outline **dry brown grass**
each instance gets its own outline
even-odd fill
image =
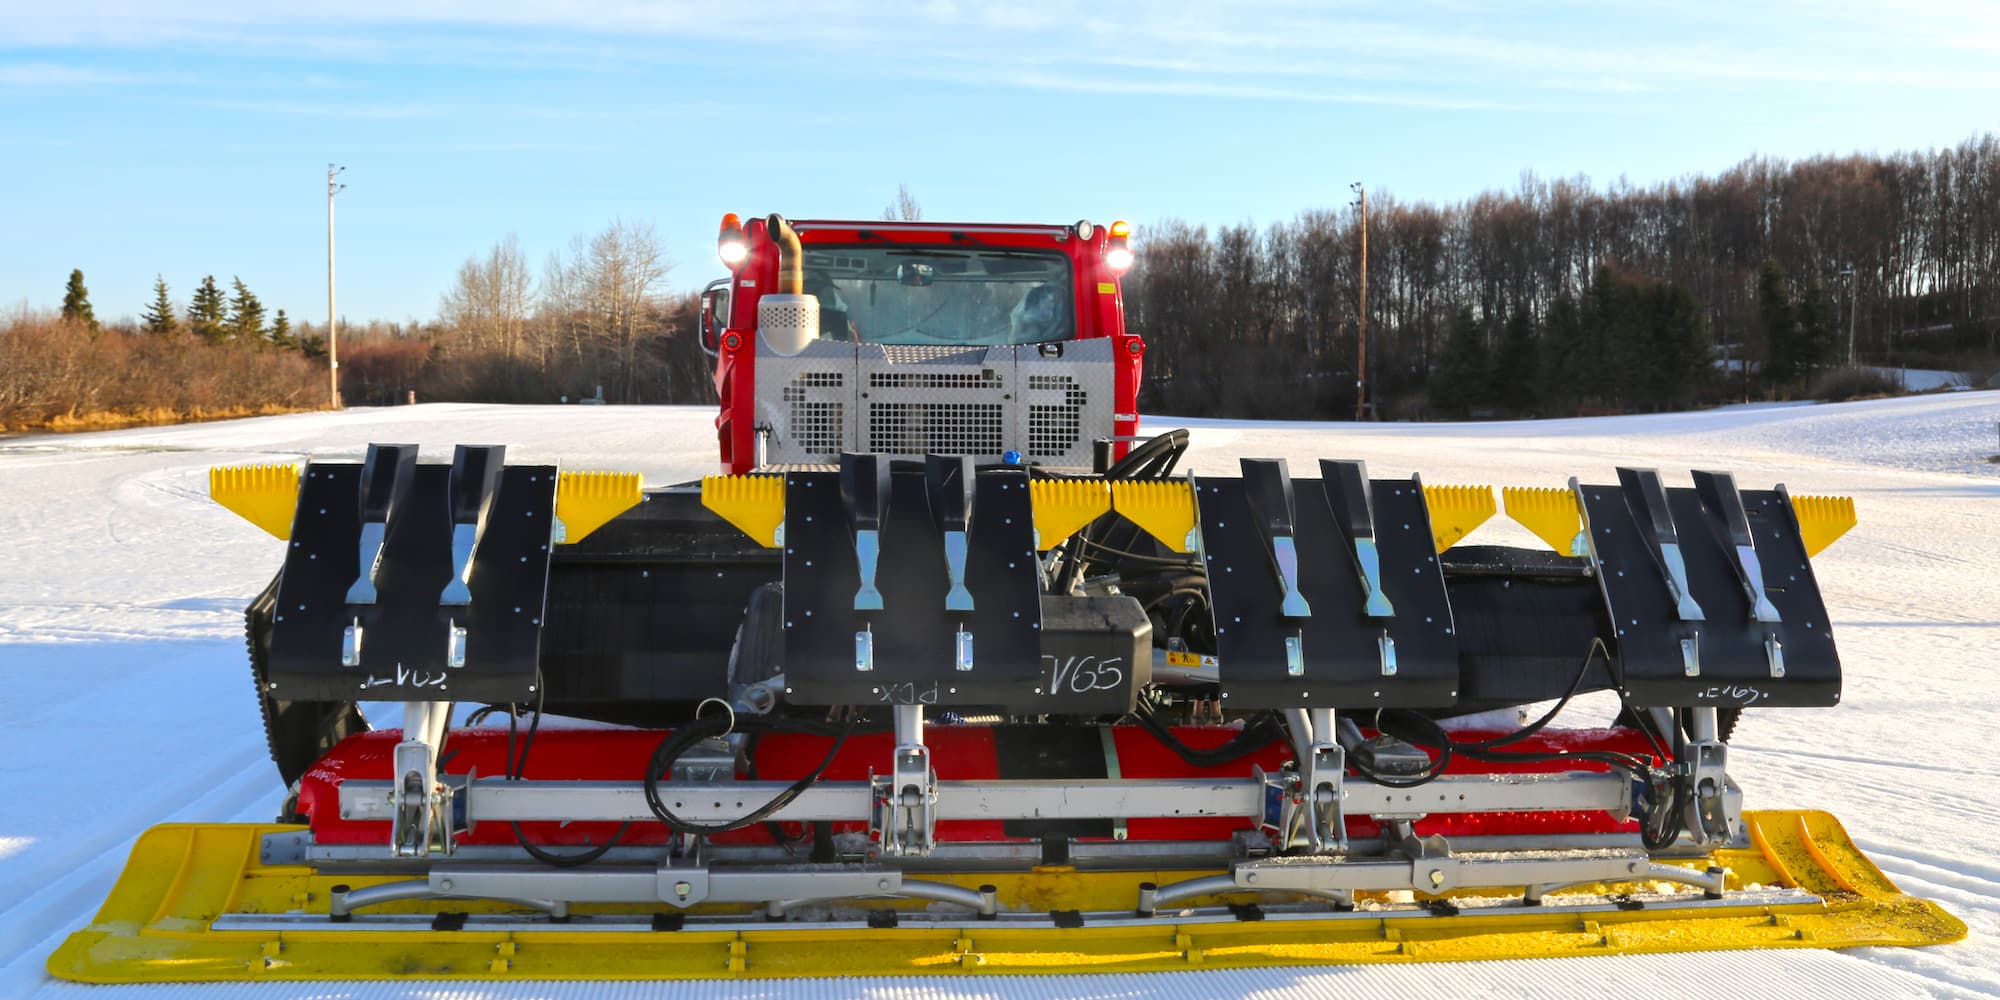
[[[187,335],[165,336],[110,329],[94,334],[46,315],[20,314],[0,320],[0,430],[46,429],[79,430],[244,416],[316,408],[325,396],[324,371],[298,352],[260,344],[211,344]]]

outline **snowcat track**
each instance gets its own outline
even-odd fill
[[[1004,911],[993,921],[913,902],[867,901],[830,909],[815,922],[767,922],[744,906],[693,909],[578,905],[571,923],[555,923],[486,900],[387,904],[340,924],[326,919],[328,894],[337,883],[358,888],[404,876],[321,874],[302,864],[271,864],[259,858],[264,836],[302,828],[259,824],[180,824],[157,826],[142,836],[110,897],[92,924],[72,934],[47,961],[52,976],[82,982],[453,979],[550,980],[773,978],[896,974],[1035,974],[1467,960],[1745,949],[1931,945],[1961,940],[1968,928],[1935,904],[1904,894],[1867,859],[1830,814],[1815,811],[1746,812],[1753,845],[1686,862],[1730,868],[1729,894],[1719,901],[1636,882],[1578,887],[1526,908],[1514,897],[1469,892],[1399,903],[1365,896],[1352,912],[1286,904],[1280,897],[1217,896],[1188,909],[1140,919],[1131,911],[1137,885],[1199,873],[1036,871],[942,876],[943,881],[998,886]]]

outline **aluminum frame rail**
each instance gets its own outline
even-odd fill
[[[935,821],[972,820],[1198,817],[1242,817],[1261,823],[1269,821],[1269,789],[1289,789],[1286,776],[1260,774],[1244,779],[1129,780],[1118,779],[938,781]],[[1445,775],[1415,788],[1393,788],[1347,778],[1340,792],[1346,814],[1388,821],[1416,819],[1431,813],[1602,811],[1622,819],[1630,813],[1631,785],[1618,773],[1571,772],[1556,774]],[[466,823],[523,821],[646,822],[654,820],[641,783],[601,781],[514,781],[486,778],[456,784]],[[784,781],[660,782],[657,792],[683,820],[701,823],[733,822],[790,787]],[[874,792],[869,782],[816,782],[768,818],[781,822],[831,821],[870,822]],[[339,800],[342,820],[391,820],[394,814],[393,782],[350,780],[341,784]]]

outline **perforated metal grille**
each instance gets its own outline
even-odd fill
[[[995,371],[987,370],[979,372],[918,372],[896,371],[870,373],[869,384],[871,388],[882,389],[898,388],[909,389],[974,390],[1003,388],[1003,381]]]
[[[875,402],[869,408],[869,450],[880,453],[998,455],[1003,449],[1004,409],[1000,404],[933,402]]]
[[[956,364],[978,364],[986,358],[987,349],[928,345],[881,345],[882,356],[887,363],[896,365],[941,363]]]
[[[812,399],[810,389],[839,389],[845,384],[844,374],[837,372],[805,372],[794,377],[783,389],[783,398],[789,409],[788,428],[794,448],[807,453],[837,453],[843,449],[845,404],[837,400]]]
[[[1089,394],[1068,376],[1046,375],[1029,375],[1028,383],[1029,390],[1060,391],[1064,394],[1061,404],[1031,404],[1028,408],[1028,456],[1036,458],[1051,458],[1064,456],[1083,437],[1083,412],[1089,400]]]

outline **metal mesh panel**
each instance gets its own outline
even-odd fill
[[[870,373],[869,384],[872,388],[939,389],[946,390],[958,389],[975,390],[998,389],[1003,387],[1003,381],[998,374],[990,370],[960,373],[891,371]]]
[[[1083,438],[1083,412],[1089,401],[1089,394],[1068,376],[1030,375],[1027,383],[1030,390],[1061,391],[1064,400],[1057,404],[1030,404],[1028,408],[1028,439],[1026,451],[1028,457],[1044,459],[1064,457]]]
[[[874,402],[869,407],[869,450],[879,453],[900,454],[961,454],[994,457],[1004,450],[1004,408],[996,403],[911,402]]]
[[[839,400],[813,399],[809,389],[840,389],[846,381],[840,372],[807,372],[794,377],[783,391],[783,398],[789,409],[788,428],[792,445],[798,450],[810,453],[835,453],[843,450],[845,403]]]
[[[894,365],[923,364],[980,364],[986,359],[989,348],[921,345],[880,345],[872,348],[881,351],[886,363]]]

